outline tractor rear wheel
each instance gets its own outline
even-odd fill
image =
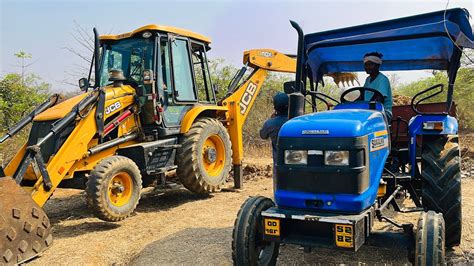
[[[182,146],[177,151],[176,160],[177,170],[177,174],[182,184],[190,191],[201,194],[206,194],[220,190],[220,188],[225,182],[231,168],[231,160],[232,154],[230,138],[226,129],[221,122],[212,118],[201,118],[194,123],[191,128],[182,138],[180,142]]]
[[[436,136],[436,138],[427,138],[423,140],[422,161],[422,204],[425,209],[442,213],[446,224],[446,246],[449,247],[459,245],[461,240],[462,219],[461,202],[461,188],[460,165],[460,154],[457,136]]]
[[[263,240],[262,237],[264,233],[261,212],[275,206],[272,200],[265,197],[259,196],[249,198],[244,202],[237,215],[234,225],[232,247],[232,258],[235,265],[275,265],[279,251],[279,243],[275,242],[268,242]]]
[[[418,223],[415,242],[415,265],[444,265],[445,261],[445,229],[443,215],[439,213],[435,213],[434,211],[422,212]]]
[[[86,191],[89,204],[99,218],[108,221],[119,221],[124,219],[130,215],[135,209],[139,201],[142,185],[140,172],[136,164],[129,158],[121,156],[111,156],[100,161],[91,172],[89,179],[86,185]]]

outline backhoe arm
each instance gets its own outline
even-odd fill
[[[286,55],[270,49],[257,49],[244,52],[243,63],[253,68],[253,71],[241,86],[230,92],[230,95],[222,101],[222,106],[227,107],[226,117],[228,130],[232,144],[235,186],[239,189],[242,185],[242,178],[241,165],[243,157],[243,145],[242,130],[246,119],[262,87],[263,83],[267,77],[269,71],[292,73],[296,72],[296,59],[290,57]]]

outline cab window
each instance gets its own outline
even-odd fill
[[[176,100],[179,101],[192,102],[197,100],[197,99],[193,84],[193,78],[192,74],[188,44],[186,40],[179,39],[175,39],[171,42],[172,56],[172,64],[174,83],[174,91]]]
[[[208,103],[214,103],[215,99],[214,95],[211,89],[212,87],[208,69],[206,56],[205,52],[205,48],[202,44],[196,43],[192,43],[192,56],[194,73],[198,94],[198,98],[199,102]]]

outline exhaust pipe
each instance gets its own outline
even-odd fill
[[[304,84],[303,81],[304,59],[304,36],[303,31],[299,25],[295,22],[290,20],[290,23],[292,26],[297,31],[298,35],[297,60],[296,68],[295,85],[294,92],[289,95],[289,103],[288,118],[291,119],[295,117],[300,116],[304,114],[304,109],[305,97],[302,93]]]
[[[98,88],[99,87],[100,79],[100,47],[98,30],[94,27],[93,29],[94,35],[94,57],[95,63],[94,61],[95,79],[94,88]]]

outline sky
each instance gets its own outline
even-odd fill
[[[244,50],[256,48],[271,48],[286,53],[296,54],[297,36],[295,31],[289,24],[290,19],[298,22],[306,33],[328,30],[440,10],[445,9],[447,1],[427,0],[369,1],[365,0],[353,1],[308,1],[260,1],[216,1],[158,1],[122,1],[116,0],[98,1],[80,1],[0,0],[0,76],[13,72],[21,72],[18,60],[13,54],[21,50],[31,54],[32,58],[28,60],[27,72],[37,74],[46,82],[50,83],[54,91],[78,89],[71,85],[63,84],[62,80],[71,79],[71,73],[80,66],[84,66],[83,61],[64,47],[68,47],[83,53],[84,49],[75,40],[77,25],[91,32],[93,27],[97,27],[101,34],[118,34],[128,32],[146,24],[159,24],[184,28],[210,37],[212,41],[208,58],[223,58],[227,62],[240,67]],[[397,72],[401,82],[408,82],[430,75],[426,70],[413,73]],[[450,0],[448,8],[461,7],[466,8],[474,16],[474,0]]]

